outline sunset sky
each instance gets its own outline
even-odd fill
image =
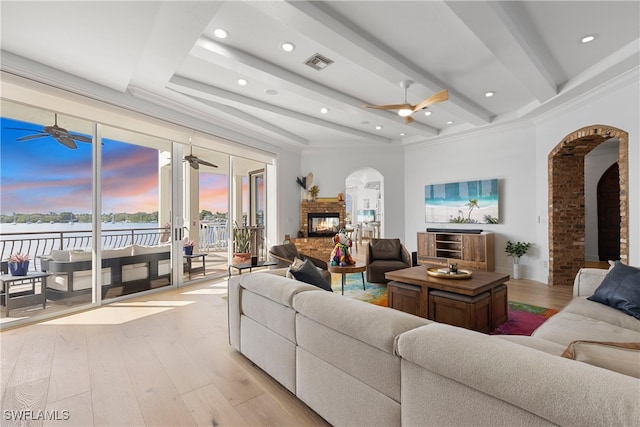
[[[0,212],[9,215],[13,213],[43,213],[56,212],[91,213],[91,144],[77,141],[78,149],[71,150],[50,137],[18,142],[18,138],[35,133],[43,128],[39,125],[1,118],[0,165]],[[103,213],[118,213],[153,212],[158,210],[158,150],[111,140],[103,139]],[[227,212],[227,176],[215,174],[201,174],[200,185],[201,210]],[[13,128],[34,129],[34,132],[8,129]]]

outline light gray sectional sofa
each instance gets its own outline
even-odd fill
[[[529,337],[515,336],[493,336],[434,322],[402,312],[361,302],[274,274],[265,272],[237,276],[229,279],[229,335],[231,345],[274,378],[330,423],[337,426],[552,425],[609,426],[640,425],[640,379],[560,356],[574,339],[640,342],[640,321],[617,310],[585,299],[584,295],[594,291],[607,270],[583,269],[576,279],[576,298]],[[632,356],[640,362],[640,351]]]

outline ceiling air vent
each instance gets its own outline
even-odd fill
[[[334,61],[327,58],[321,54],[317,53],[311,57],[303,63],[316,70],[322,70],[334,62]]]

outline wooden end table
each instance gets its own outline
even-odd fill
[[[209,253],[194,253],[189,255],[185,254],[182,255],[186,260],[186,268],[188,275],[190,281],[192,273],[196,273],[202,271],[204,276],[206,273],[206,269],[205,258]],[[201,258],[202,263],[202,267],[192,267],[192,262],[194,258]]]
[[[366,265],[361,264],[361,265],[356,264],[356,265],[339,266],[339,265],[334,266],[328,265],[328,272],[334,273],[341,274],[342,291],[342,295],[344,295],[344,289],[346,278],[346,274],[355,273],[360,272],[362,276],[363,290],[367,289],[366,288],[364,276],[364,272],[366,269]]]

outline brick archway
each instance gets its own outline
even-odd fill
[[[612,138],[617,138],[619,142],[618,162],[620,177],[620,255],[623,262],[628,263],[628,133],[617,128],[601,125],[593,125],[578,130],[568,135],[550,152],[548,157],[549,205],[549,285],[572,285],[578,269],[584,266],[585,221],[584,166],[584,156],[600,144]]]

